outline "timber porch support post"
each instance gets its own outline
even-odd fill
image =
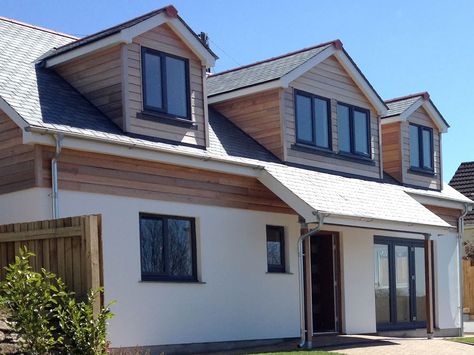
[[[434,332],[433,306],[433,275],[432,264],[433,254],[431,239],[431,234],[425,234],[424,247],[425,245],[425,277],[426,299],[426,318],[427,338],[432,340]]]

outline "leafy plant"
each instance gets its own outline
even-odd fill
[[[94,314],[94,302],[103,289],[93,290],[89,292],[86,300],[78,302],[74,297],[74,293],[68,291],[63,281],[54,274],[43,269],[39,272],[35,272],[30,265],[29,259],[35,255],[25,248],[20,248],[19,255],[15,257],[15,262],[5,268],[7,272],[5,280],[0,283],[0,299],[3,305],[11,315],[13,329],[20,334],[23,340],[22,346],[24,351],[30,354],[45,354],[54,352],[71,354],[98,355],[106,354],[107,350],[106,328],[108,319],[113,317],[110,308],[110,304],[100,309],[98,314]]]
[[[86,301],[78,302],[72,297],[65,303],[59,304],[56,310],[56,315],[59,321],[59,325],[64,337],[64,348],[68,354],[101,355],[107,353],[107,347],[106,330],[107,320],[113,316],[110,310],[110,304],[100,310],[99,314],[95,317],[93,309],[93,305],[96,298],[102,290],[90,291]]]
[[[59,298],[64,295],[64,283],[53,274],[42,268],[41,273],[34,272],[28,261],[34,254],[27,251],[26,247],[20,249],[19,255],[15,257],[15,262],[6,267],[7,272],[5,280],[1,284],[3,305],[9,310],[15,330],[22,335],[23,342],[22,347],[31,354],[43,354],[48,353],[58,345],[62,343],[62,337],[57,332],[57,323],[55,319],[55,309]]]

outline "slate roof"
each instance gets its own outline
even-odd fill
[[[47,59],[69,51],[76,48],[83,46],[117,33],[124,29],[129,28],[157,15],[166,11],[171,6],[168,6],[152,11],[143,15],[93,34],[63,45],[58,47],[53,47],[39,59]],[[209,46],[202,42],[195,32],[183,21],[181,17],[177,16],[177,17],[210,53],[213,57],[218,58],[216,54],[209,48]]]
[[[449,184],[450,186],[458,191],[468,198],[472,199],[474,196],[474,162],[462,162],[456,171]],[[465,218],[465,224],[474,224],[474,211],[467,214]]]
[[[207,80],[207,88],[209,96],[219,94],[275,80],[280,78],[327,48],[333,45],[334,42],[330,42],[321,44],[308,48],[248,65],[236,68],[209,76]]]
[[[386,114],[381,118],[388,117],[389,117],[401,114],[419,99],[423,97],[423,93],[419,93],[421,94],[416,94],[399,98],[388,100],[384,101],[389,108]]]
[[[408,190],[402,186],[379,182],[371,182],[324,173],[297,167],[288,167],[258,143],[217,112],[211,109],[209,117],[209,129],[210,145],[208,149],[204,149],[159,141],[148,137],[138,136],[124,133],[79,93],[52,70],[35,67],[35,60],[53,47],[69,43],[73,40],[69,37],[9,21],[0,18],[0,93],[0,98],[13,108],[32,129],[46,129],[90,139],[193,156],[205,159],[211,158],[233,163],[244,164],[254,168],[265,169],[271,174],[277,176],[281,183],[291,187],[292,191],[316,208],[325,211],[331,211],[337,209],[339,214],[396,220],[411,223],[416,218],[419,223],[441,226],[447,225],[407,194]],[[428,193],[433,197],[470,201],[452,189],[445,189],[441,192],[411,189],[410,195]],[[316,187],[308,190],[308,186]]]

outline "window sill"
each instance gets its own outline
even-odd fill
[[[280,274],[287,275],[294,275],[294,273],[290,272],[281,272],[273,271],[275,272],[270,271],[267,271],[266,274],[278,274],[282,275]]]
[[[196,281],[178,280],[140,280],[137,282],[146,284],[150,283],[154,283],[173,284],[193,284],[202,285],[206,284],[206,282],[200,281]]]
[[[418,175],[433,177],[437,176],[436,175],[433,170],[430,170],[413,167],[410,167],[406,172]]]
[[[316,154],[333,158],[348,161],[369,165],[375,166],[375,161],[368,157],[360,156],[348,153],[341,152],[337,153],[328,149],[320,148],[314,146],[298,143],[291,145],[291,149],[303,152]]]
[[[198,130],[198,125],[190,119],[179,118],[156,112],[148,111],[143,111],[136,114],[138,119],[156,122],[164,124],[170,125],[187,128],[195,130]]]

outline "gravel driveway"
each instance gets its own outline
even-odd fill
[[[431,339],[431,340],[420,338],[397,338],[364,336],[364,338],[373,339],[376,343],[353,345],[347,348],[339,347],[336,349],[331,349],[331,351],[338,352],[349,355],[397,355],[460,355],[469,354],[474,355],[474,346],[441,339]],[[363,336],[357,336],[359,339]]]

